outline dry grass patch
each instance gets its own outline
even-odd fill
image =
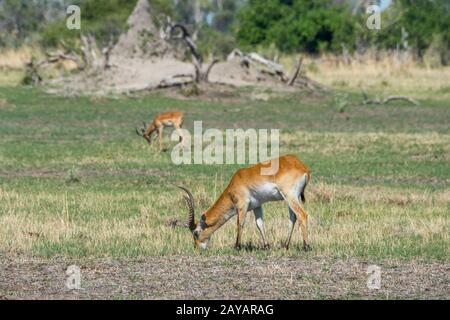
[[[47,193],[25,194],[0,189],[0,200],[3,204],[0,213],[0,251],[20,252],[44,255],[63,254],[79,256],[135,256],[169,254],[194,252],[192,238],[187,229],[170,227],[166,222],[169,217],[183,220],[187,216],[184,202],[169,192],[159,192],[114,194],[89,192],[78,196]],[[375,255],[388,256],[394,255],[401,250],[412,256],[419,254],[432,257],[445,257],[443,243],[448,243],[449,223],[447,216],[449,193],[445,191],[430,193],[389,188],[376,188],[333,185],[317,182],[308,190],[306,208],[310,215],[310,237],[316,253],[335,255],[364,255],[364,247]],[[249,212],[243,238],[248,249],[259,251],[264,254],[295,255],[301,252],[301,232],[297,227],[292,240],[293,248],[287,252],[280,247],[287,235],[289,216],[286,205],[281,202],[267,204],[264,209],[268,241],[273,245],[270,251],[260,251],[260,237],[255,225],[253,214]],[[235,238],[234,218],[214,235],[211,244],[211,252],[230,252]],[[199,213],[214,201],[213,194],[199,190],[200,202],[197,207]]]
[[[432,98],[439,100],[445,100],[450,98],[450,67],[431,68],[420,64],[409,57],[401,57],[391,53],[384,54],[380,53],[369,53],[352,60],[350,64],[345,63],[342,58],[325,55],[319,58],[305,57],[304,64],[307,72],[316,80],[329,86],[341,89],[356,89],[363,87],[371,91],[383,92],[387,95],[396,94],[401,94],[410,95],[418,99],[429,98],[431,92],[435,93]],[[293,69],[297,58],[293,56],[286,56],[281,59],[284,64]]]
[[[416,204],[431,205],[436,204],[445,206],[450,204],[450,190],[431,191],[413,190],[407,190],[385,187],[358,186],[329,184],[319,181],[312,184],[308,188],[309,192],[308,197],[312,202],[329,203],[336,201],[376,204],[393,204],[399,206],[403,206]]]

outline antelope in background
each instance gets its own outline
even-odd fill
[[[183,138],[181,130],[183,123],[184,112],[173,111],[171,112],[166,112],[160,113],[154,118],[153,122],[149,125],[143,122],[144,127],[140,129],[136,129],[136,133],[146,139],[149,144],[151,144],[152,138],[153,133],[157,133],[159,140],[160,151],[162,149],[163,137],[163,129],[166,127],[173,127],[178,133],[180,137],[180,142],[182,142]]]
[[[299,200],[305,201],[304,192],[307,185],[311,178],[310,169],[294,155],[286,155],[272,161],[279,161],[278,171],[272,175],[261,175],[261,171],[270,161],[257,164],[251,167],[238,170],[233,176],[228,186],[219,198],[206,212],[202,214],[199,221],[195,220],[194,198],[191,192],[183,187],[179,187],[187,193],[185,197],[189,211],[187,225],[193,235],[196,247],[206,249],[211,236],[216,231],[232,217],[237,214],[237,235],[235,247],[240,249],[242,230],[244,226],[246,212],[253,210],[257,227],[261,235],[264,247],[268,247],[264,230],[262,205],[266,202],[285,200],[289,206],[290,227],[284,247],[288,249],[296,221],[299,219],[302,232],[304,250],[310,250],[308,239],[308,215],[302,206]]]

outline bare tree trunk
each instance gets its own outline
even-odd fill
[[[203,59],[194,40],[192,38],[189,32],[185,26],[181,24],[176,24],[172,23],[170,18],[167,18],[165,30],[161,29],[160,32],[164,39],[183,39],[191,52],[192,60],[195,70],[195,74],[194,81],[199,82],[208,81],[208,77],[210,72],[213,67],[218,61],[217,59],[213,59],[204,72],[203,65]],[[180,32],[177,36],[175,33],[178,29]]]

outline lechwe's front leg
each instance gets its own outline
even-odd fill
[[[263,219],[263,211],[262,207],[258,207],[253,210],[254,212],[256,225],[259,231],[262,238],[264,248],[268,248],[269,246],[267,242],[266,242],[264,226]]]
[[[237,236],[235,246],[236,250],[241,248],[241,241],[242,231],[245,224],[246,213],[247,213],[248,208],[248,204],[241,204],[243,205],[238,206],[237,213]]]

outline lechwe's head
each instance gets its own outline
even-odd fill
[[[147,125],[144,121],[143,123],[143,127],[139,129],[137,128],[135,128],[137,135],[141,136],[142,137],[150,144],[151,144],[151,136],[147,136],[145,133],[147,128]]]
[[[194,199],[192,193],[187,189],[181,186],[178,187],[183,190],[188,195],[184,195],[187,204],[188,210],[188,217],[186,225],[192,233],[194,240],[195,245],[197,248],[206,249],[209,241],[209,237],[205,237],[203,232],[204,232],[206,226],[204,221],[199,221],[201,222],[195,220],[195,212]]]

